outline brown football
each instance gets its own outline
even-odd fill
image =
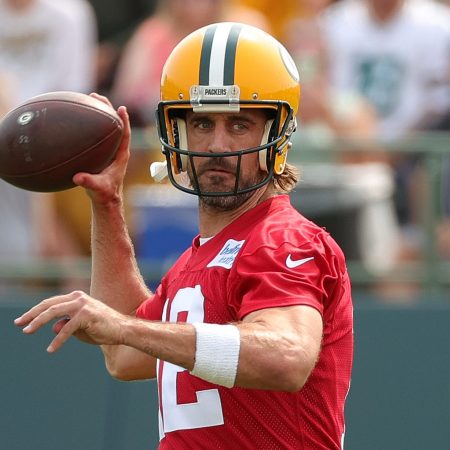
[[[0,178],[17,187],[28,190],[43,192],[60,191],[74,187],[72,176],[79,172],[98,173],[108,166],[114,158],[123,134],[123,123],[114,109],[99,100],[87,95],[75,92],[62,91],[43,94],[32,98],[10,111],[0,123]]]

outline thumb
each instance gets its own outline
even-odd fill
[[[88,173],[82,172],[75,174],[72,179],[73,182],[77,185],[88,189],[94,186],[95,186],[94,175]]]

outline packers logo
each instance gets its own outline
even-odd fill
[[[18,117],[17,121],[19,125],[26,125],[30,123],[33,119],[35,115],[34,112],[30,111],[28,111],[23,113]]]

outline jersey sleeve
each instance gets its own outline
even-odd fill
[[[299,248],[285,242],[278,247],[264,246],[257,248],[251,253],[244,252],[237,265],[233,283],[234,287],[232,297],[237,302],[235,306],[240,320],[251,312],[267,308],[300,305],[307,305],[317,309],[323,316],[324,306],[335,286],[338,278],[338,272],[335,268],[335,255],[327,253],[324,248],[320,249],[309,244]]]

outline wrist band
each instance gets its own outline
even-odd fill
[[[238,328],[234,325],[223,325],[203,323],[192,323],[196,330],[196,346],[195,363],[191,374],[210,382],[230,388],[234,386],[238,365],[240,346],[240,336]]]

